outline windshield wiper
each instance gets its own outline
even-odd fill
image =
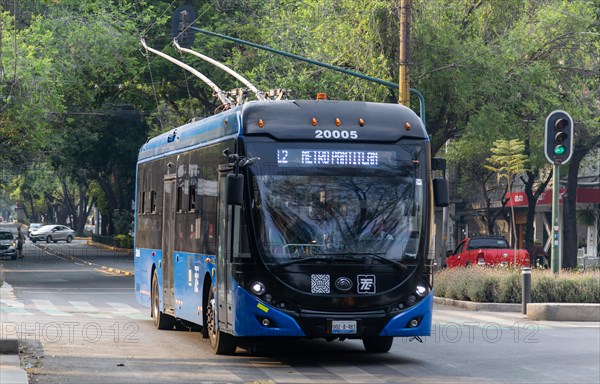
[[[284,267],[289,265],[303,262],[308,261],[320,260],[321,261],[327,260],[328,259],[322,257],[316,256],[311,256],[309,257],[301,258],[296,258],[279,263],[275,264],[274,268],[279,268]]]

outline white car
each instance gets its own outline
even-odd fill
[[[30,237],[32,242],[41,241],[46,241],[47,243],[61,241],[65,241],[69,243],[74,239],[75,231],[70,228],[63,225],[45,225],[31,232]]]
[[[29,227],[28,228],[28,237],[31,238],[31,232],[38,229],[42,227],[44,225],[41,223],[30,223]]]

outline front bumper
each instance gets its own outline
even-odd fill
[[[378,312],[365,312],[355,313],[347,312],[342,314],[333,312],[315,312],[290,315],[258,299],[242,288],[238,287],[235,291],[236,318],[234,324],[234,336],[272,336],[326,338],[335,337],[358,338],[377,336],[407,337],[412,336],[429,336],[431,331],[433,300],[433,291],[415,305],[395,315]],[[329,320],[357,320],[359,327],[357,334],[332,335],[328,330]],[[264,325],[263,319],[268,319],[268,326]],[[416,324],[411,324],[411,320],[416,320]]]
[[[5,249],[0,249],[0,256],[15,256],[17,252],[16,248],[13,246],[11,246]]]

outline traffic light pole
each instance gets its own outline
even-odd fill
[[[560,178],[559,171],[560,165],[565,164],[571,159],[573,152],[573,122],[572,118],[567,112],[560,110],[555,110],[548,115],[545,122],[544,152],[547,159],[553,166],[552,212],[551,249],[551,264],[553,273],[558,273],[560,268],[560,240],[559,189]]]
[[[552,270],[554,274],[559,272],[559,210],[559,170],[560,166],[557,164],[553,164],[553,178],[552,201],[552,239],[551,256],[551,260]]]

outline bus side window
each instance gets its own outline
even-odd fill
[[[151,213],[157,213],[156,196],[156,191],[151,191],[150,194],[150,201]]]
[[[189,188],[189,198],[188,211],[191,212],[195,212],[196,210],[196,186],[192,185],[190,185]]]
[[[145,213],[145,199],[146,193],[142,191],[140,194],[140,201],[139,212],[137,212],[141,214]]]
[[[184,210],[182,209],[183,201],[182,203],[183,197],[183,187],[179,186],[177,187],[176,206],[176,212],[181,212]]]

